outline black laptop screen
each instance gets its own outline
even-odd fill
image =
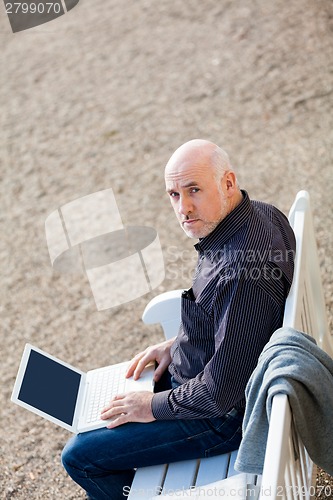
[[[60,420],[69,425],[72,425],[79,388],[81,378],[80,374],[35,351],[31,351],[19,394],[18,399],[42,411],[51,416]]]

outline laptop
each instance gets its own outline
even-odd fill
[[[148,365],[144,370],[138,380],[124,377],[130,361],[125,362],[89,371],[86,373],[29,344],[26,344],[23,354],[11,397],[11,401],[74,433],[80,433],[107,426],[110,420],[100,420],[100,412],[115,395],[128,392],[147,390],[153,392],[153,382],[154,364]]]

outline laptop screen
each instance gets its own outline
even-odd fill
[[[73,370],[33,350],[31,350],[19,393],[18,398],[22,402],[26,403],[67,424],[72,425],[74,416],[75,408],[79,390],[81,375]]]

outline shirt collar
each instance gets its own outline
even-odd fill
[[[241,190],[243,198],[239,205],[223,219],[213,231],[205,237],[199,240],[199,242],[194,245],[197,251],[202,252],[209,250],[218,250],[236,233],[249,217],[253,209],[248,194],[245,190]]]

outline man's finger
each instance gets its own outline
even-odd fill
[[[128,418],[127,414],[121,414],[121,415],[113,420],[112,421],[111,423],[106,426],[107,428],[111,429],[117,427],[126,423],[129,421]]]
[[[101,410],[101,418],[108,418],[108,416],[112,410],[114,410],[113,415],[119,413],[119,408],[124,408],[123,401],[124,395],[123,395],[115,397],[118,399],[114,398],[108,405]]]
[[[149,356],[149,358],[145,356],[141,358],[137,365],[133,375],[134,380],[135,380],[139,379],[141,374],[147,365],[150,363],[151,359]]]
[[[113,407],[109,409],[100,415],[100,418],[103,420],[107,420],[111,418],[118,418],[119,415],[125,414],[125,407],[121,406],[116,406],[118,407]]]
[[[161,361],[155,370],[154,375],[154,382],[155,382],[159,381],[161,377],[167,368],[169,363],[162,360]]]
[[[125,375],[126,378],[128,378],[132,376],[137,366],[141,359],[144,355],[144,352],[139,352],[139,353],[135,355],[133,359],[131,360]]]

